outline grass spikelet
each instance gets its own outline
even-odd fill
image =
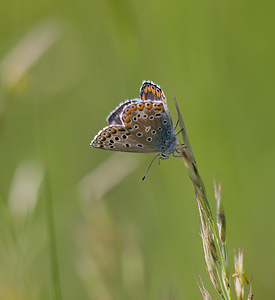
[[[199,212],[200,220],[200,233],[202,240],[204,253],[208,274],[215,289],[222,299],[227,300],[231,300],[231,292],[229,266],[227,253],[226,232],[226,218],[221,193],[221,184],[218,182],[218,188],[214,180],[214,186],[216,205],[216,221],[214,218],[207,198],[206,191],[203,180],[200,176],[193,151],[190,143],[188,137],[182,117],[177,104],[176,98],[174,93],[175,103],[182,137],[185,147],[179,146],[181,155],[195,190]],[[247,278],[244,272],[243,263],[243,251],[239,249],[238,256],[235,253],[235,275],[234,273],[235,288],[238,300],[244,299],[244,282],[248,282]],[[211,299],[202,282],[202,287],[199,287],[204,299]],[[253,298],[251,285],[248,300]]]

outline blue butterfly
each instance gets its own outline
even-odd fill
[[[116,109],[109,114],[107,121],[109,125],[100,130],[91,142],[92,147],[105,150],[142,153],[160,153],[154,158],[166,159],[175,152],[178,152],[177,145],[178,143],[177,134],[173,125],[172,119],[166,103],[166,98],[161,88],[151,81],[143,81],[140,91],[140,99],[127,100],[119,105]]]

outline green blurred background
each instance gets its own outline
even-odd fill
[[[142,80],[149,79],[160,85],[166,94],[172,117],[176,120],[171,83],[174,88],[201,174],[205,182],[212,209],[216,210],[213,195],[213,176],[221,180],[227,223],[227,232],[231,273],[233,270],[233,248],[244,247],[244,267],[249,278],[253,275],[253,287],[256,299],[274,299],[273,282],[275,263],[275,228],[274,224],[275,198],[274,186],[275,154],[274,122],[275,66],[274,1],[174,1],[95,0],[89,1],[23,1],[11,0],[1,3],[0,16],[0,171],[1,208],[0,219],[0,299],[54,299],[57,272],[52,270],[51,244],[53,240],[50,211],[54,213],[57,255],[62,299],[202,299],[196,283],[200,273],[213,298],[218,300],[207,275],[199,232],[198,212],[193,188],[181,159],[171,158],[153,166],[144,182],[140,181],[154,155],[148,154],[113,153],[92,149],[89,144],[94,135],[106,124],[105,118],[119,103],[129,98],[138,97]]]

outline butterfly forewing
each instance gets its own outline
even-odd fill
[[[143,81],[142,85],[140,89],[140,98],[143,100],[152,100],[163,101],[165,104],[166,102],[166,98],[164,93],[160,87],[161,86],[159,86],[151,81]]]
[[[123,123],[121,119],[121,114],[124,108],[128,105],[132,103],[140,101],[140,99],[130,99],[132,100],[127,100],[122,103],[118,106],[110,113],[106,119],[109,125],[122,125]]]

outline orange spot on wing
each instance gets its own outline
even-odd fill
[[[155,96],[156,91],[155,87],[152,87],[152,92]]]
[[[129,108],[126,112],[127,115],[131,114],[131,110]]]
[[[144,105],[142,104],[143,105],[139,105],[138,108],[140,111],[144,109]]]
[[[142,99],[143,100],[145,100],[145,94],[143,92]]]
[[[124,121],[127,123],[131,122],[130,121],[130,118],[128,117],[126,117]]]
[[[148,103],[144,106],[149,110],[150,110],[152,106],[153,105]]]
[[[116,133],[116,130],[115,129],[111,129],[110,133],[113,133],[111,134]]]
[[[161,92],[159,91],[157,91],[157,97],[160,97],[161,96]]]
[[[136,106],[132,106],[131,109],[133,111],[134,111],[138,108]]]
[[[110,137],[111,135],[108,133],[106,133],[106,137]]]
[[[126,126],[127,129],[132,129],[132,128],[128,123]]]
[[[144,88],[144,92],[146,95],[147,91],[147,87]]]
[[[161,105],[163,104],[159,104],[159,105],[154,106],[154,110],[161,110],[163,106]]]
[[[148,86],[148,92],[152,92],[150,91],[152,90],[150,86]]]

